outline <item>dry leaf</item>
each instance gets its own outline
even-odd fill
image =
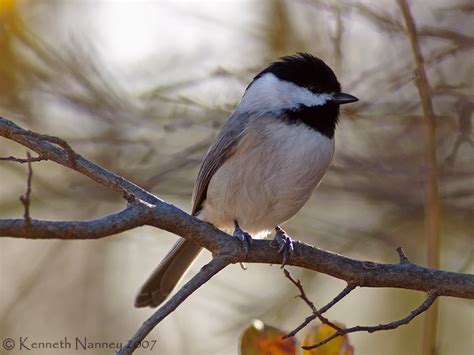
[[[336,338],[316,349],[308,350],[303,350],[303,355],[353,355],[354,351],[353,347],[349,344],[348,335],[344,335]],[[322,341],[326,338],[332,335],[335,331],[333,328],[325,324],[321,324],[316,326],[311,327],[307,332],[304,341],[303,346],[309,346],[313,345]],[[344,324],[337,322],[332,322],[341,328],[345,328]]]
[[[282,340],[282,337],[287,333],[279,329],[266,325],[261,320],[255,320],[249,327],[242,332],[240,340],[240,355],[296,355],[296,342],[293,338]]]

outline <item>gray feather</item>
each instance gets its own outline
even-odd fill
[[[202,208],[202,207],[207,195],[207,190],[211,179],[214,174],[222,165],[227,159],[233,155],[242,136],[248,123],[248,115],[242,115],[236,112],[230,117],[221,130],[214,143],[209,149],[205,156],[198,174],[196,180],[193,196],[193,201],[192,214],[197,215]]]

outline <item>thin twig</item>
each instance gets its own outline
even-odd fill
[[[289,271],[286,269],[284,269],[284,273],[287,278],[297,287],[300,292],[300,295],[298,295],[311,309],[314,316],[315,316],[324,324],[326,324],[338,331],[342,329],[330,321],[319,312],[312,301],[306,296],[304,289],[300,281],[293,278]],[[287,336],[284,337],[287,338]]]
[[[48,160],[47,158],[44,158],[40,156],[36,157],[26,158],[19,158],[12,156],[8,156],[10,157],[0,157],[0,161],[11,161],[23,164],[23,163],[36,162]]]
[[[59,146],[64,149],[69,158],[71,165],[76,165],[76,160],[77,154],[70,146],[66,141],[61,138],[54,136],[44,134],[40,134],[29,130],[20,130],[14,133],[18,134],[27,135],[51,143],[55,144]]]
[[[311,322],[318,317],[314,314],[313,314],[309,316],[305,318],[305,319],[300,325],[290,332],[281,338],[283,339],[283,340],[288,338],[293,337],[300,331],[303,329]]]
[[[417,30],[412,16],[406,0],[398,0],[399,5],[405,19],[408,34],[415,59],[416,67],[416,83],[421,101],[423,110],[423,115],[425,122],[426,157],[427,169],[425,210],[427,226],[427,234],[429,242],[428,259],[428,266],[435,268],[439,267],[439,205],[438,182],[438,172],[436,154],[436,132],[434,112],[431,96],[431,88],[424,67],[424,59],[418,41]]]
[[[319,310],[321,314],[326,312],[346,296],[353,290],[357,287],[357,285],[349,283],[348,283],[346,287],[331,301],[326,305]]]
[[[101,185],[119,193],[125,196],[133,195],[138,198],[149,203],[155,203],[160,200],[157,197],[120,176],[113,173],[85,159],[80,155],[73,151],[67,142],[60,138],[42,134],[26,130],[20,127],[11,121],[0,117],[0,136],[10,139],[29,148],[45,159],[53,161],[87,176]],[[56,145],[61,147],[60,149]]]
[[[118,355],[129,355],[133,353],[141,342],[153,329],[159,323],[172,312],[184,301],[201,286],[209,280],[213,276],[229,264],[229,260],[220,256],[216,256],[206,265],[173,296],[148,319],[143,324],[139,329],[127,343],[127,344],[116,353]]]
[[[336,330],[336,332],[322,341],[316,344],[309,346],[303,346],[302,349],[309,350],[317,348],[327,343],[335,338],[346,334],[365,331],[369,333],[377,332],[378,331],[395,329],[403,325],[407,324],[413,319],[430,308],[433,303],[434,303],[438,296],[437,291],[431,291],[428,295],[424,302],[405,317],[399,320],[388,323],[375,326],[356,326],[349,328]]]
[[[405,21],[406,29],[413,53],[416,66],[416,78],[415,82],[420,96],[423,112],[425,132],[425,159],[427,166],[427,173],[425,179],[425,218],[427,242],[427,263],[429,267],[435,268],[439,268],[440,250],[440,206],[438,186],[438,172],[436,148],[436,126],[432,100],[430,84],[427,77],[424,65],[424,59],[420,47],[416,25],[408,4],[406,0],[397,0]],[[423,341],[423,355],[434,354],[436,339],[437,317],[437,309],[436,304],[427,314],[425,318]]]
[[[332,300],[327,304],[320,309],[318,313],[323,314],[326,312],[342,299],[346,296],[353,290],[357,287],[355,284],[348,283],[346,287]],[[317,317],[315,314],[313,314],[307,317],[300,325],[283,337],[284,339],[295,336],[298,332],[304,328]]]
[[[27,188],[25,193],[21,197],[20,195],[20,200],[22,203],[24,207],[24,222],[26,227],[29,228],[31,227],[31,222],[30,211],[29,211],[31,200],[30,202],[31,188],[32,178],[33,172],[31,163],[31,159],[32,159],[31,155],[28,151],[27,154],[28,169],[27,182]]]
[[[403,249],[400,246],[396,248],[396,250],[399,256],[400,262],[402,264],[408,263],[410,262]]]

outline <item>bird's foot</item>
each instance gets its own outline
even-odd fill
[[[237,222],[235,222],[235,228],[233,234],[234,237],[236,237],[242,242],[245,254],[245,256],[247,256],[249,248],[253,241],[253,240],[249,233],[245,232],[242,230]]]
[[[278,248],[278,254],[282,254],[282,261],[281,268],[283,268],[288,260],[292,256],[294,248],[293,244],[293,240],[291,238],[281,227],[277,226],[275,229],[276,233],[275,232],[274,242]]]

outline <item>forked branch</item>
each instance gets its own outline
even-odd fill
[[[334,300],[340,300],[348,294],[354,289],[354,286],[349,285],[332,301],[326,306],[322,308],[318,311],[313,302],[308,298],[300,281],[293,278],[291,274],[285,269],[284,271],[285,275],[298,289],[300,293],[298,297],[302,299],[309,307],[312,311],[312,315],[306,318],[304,322],[284,337],[284,339],[294,336],[298,331],[302,329],[313,320],[317,318],[324,324],[328,325],[335,330],[335,332],[318,343],[308,346],[301,347],[306,350],[311,350],[319,347],[340,336],[351,333],[358,332],[367,332],[371,333],[379,331],[395,329],[402,325],[408,324],[412,319],[429,309],[429,308],[439,296],[436,290],[428,292],[427,297],[423,303],[412,311],[405,317],[399,320],[390,322],[385,324],[381,324],[374,326],[356,326],[348,328],[342,328],[331,322],[326,317],[322,316],[323,310],[325,311],[335,304]]]
[[[134,350],[133,345],[145,338],[149,331],[174,310],[199,287],[228,264],[239,262],[277,264],[281,264],[281,256],[276,253],[271,241],[263,240],[255,240],[246,254],[238,240],[155,196],[129,181],[95,164],[78,154],[62,139],[25,130],[12,122],[0,117],[0,136],[17,142],[37,153],[39,157],[55,162],[88,177],[103,187],[121,194],[126,200],[126,207],[118,212],[89,221],[45,221],[32,218],[26,208],[29,204],[29,193],[25,194],[25,216],[21,219],[0,219],[0,237],[11,237],[31,239],[97,239],[110,236],[145,225],[153,226],[165,230],[192,241],[209,250],[213,255],[213,260],[146,321],[124,349],[120,350],[119,354],[131,354]],[[346,281],[348,286],[329,303],[318,311],[313,303],[312,309],[313,314],[288,336],[293,335],[316,317],[328,323],[329,321],[321,315],[346,296],[356,287],[384,287],[401,288],[426,292],[430,295],[425,302],[408,316],[398,321],[379,326],[381,329],[370,327],[355,327],[344,330],[346,332],[384,330],[406,323],[429,307],[437,296],[449,296],[474,299],[474,275],[464,274],[426,268],[409,262],[401,249],[397,250],[401,262],[394,264],[384,264],[367,261],[355,260],[299,242],[295,242],[293,255],[287,264],[324,273]],[[302,294],[301,298],[308,300],[301,285],[295,282]],[[27,185],[31,191],[31,169]],[[34,158],[27,158],[30,165]]]

